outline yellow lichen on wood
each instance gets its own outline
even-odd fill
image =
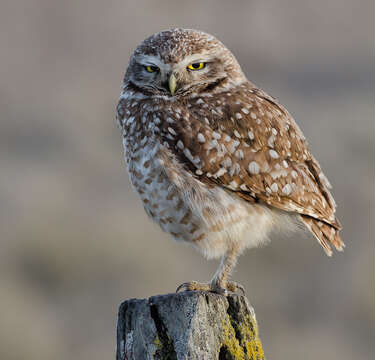
[[[223,359],[233,360],[242,359],[255,360],[261,360],[265,359],[264,354],[259,336],[256,320],[249,315],[247,315],[240,321],[234,319],[228,315],[222,322],[222,331],[221,354]]]
[[[227,319],[223,320],[222,325],[222,333],[223,337],[221,346],[221,350],[226,353],[225,355],[229,354],[232,355],[233,359],[244,359],[244,350],[240,345],[238,340],[236,337],[235,332],[228,317]]]
[[[158,336],[156,336],[154,340],[154,344],[156,348],[156,349],[160,349],[162,348],[162,344]]]

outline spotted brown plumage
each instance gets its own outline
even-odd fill
[[[208,257],[222,257],[221,265],[209,285],[192,282],[183,284],[184,289],[206,289],[220,292],[239,289],[240,285],[226,280],[238,256],[244,249],[264,243],[273,228],[294,229],[301,223],[314,234],[328,255],[332,254],[331,245],[341,251],[344,245],[338,234],[341,226],[335,216],[335,203],[329,191],[330,185],[316,160],[309,151],[303,134],[291,116],[281,104],[248,81],[233,55],[215,37],[193,30],[175,29],[156,34],[146,40],[138,47],[130,60],[118,106],[118,121],[123,133],[126,159],[132,185],[139,194],[147,214],[176,239],[190,242]],[[152,66],[153,74],[146,74],[144,66]],[[188,66],[193,63],[204,64]]]

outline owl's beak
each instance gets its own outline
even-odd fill
[[[173,96],[176,90],[177,86],[177,80],[174,74],[172,73],[169,78],[169,79],[168,83],[170,92],[172,96]]]

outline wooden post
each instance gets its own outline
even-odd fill
[[[172,360],[208,360],[215,359],[222,360],[226,359],[235,360],[239,359],[264,360],[264,355],[260,339],[254,311],[245,297],[233,294],[226,297],[221,295],[205,292],[184,292],[180,293],[155,296],[148,299],[131,299],[122,303],[119,310],[117,329],[117,360],[165,359]]]

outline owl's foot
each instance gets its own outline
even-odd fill
[[[236,293],[240,292],[244,297],[245,295],[245,290],[244,286],[236,282],[232,281],[228,281],[226,285],[226,288],[229,292]]]
[[[176,292],[185,291],[212,291],[211,286],[209,283],[200,283],[196,281],[189,281],[191,282],[186,282],[180,285],[176,290]]]
[[[176,292],[183,291],[207,291],[217,293],[226,296],[230,293],[234,293],[241,292],[245,296],[245,291],[244,287],[240,284],[232,281],[227,281],[224,286],[221,285],[215,282],[213,283],[201,283],[194,281],[190,281],[192,282],[187,282],[182,284],[177,288]]]

